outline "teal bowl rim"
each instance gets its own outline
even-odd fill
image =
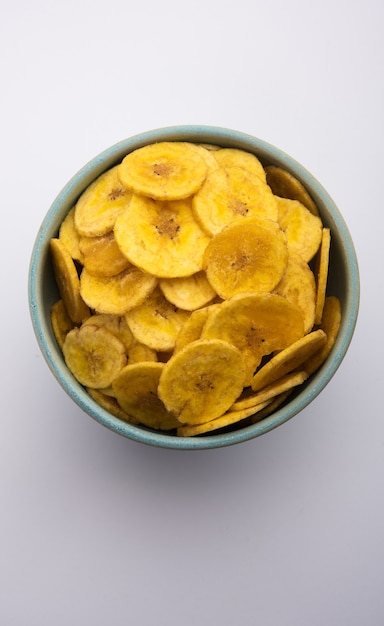
[[[358,263],[354,245],[348,228],[338,208],[328,193],[312,174],[293,158],[278,148],[260,139],[240,131],[220,127],[199,125],[184,125],[159,128],[141,133],[119,142],[106,149],[86,164],[73,176],[56,197],[42,222],[33,247],[29,268],[28,285],[29,308],[32,324],[39,347],[51,371],[64,390],[82,410],[102,425],[116,433],[132,440],[157,447],[194,450],[224,447],[250,440],[266,433],[288,421],[309,405],[327,385],[338,369],[347,351],[353,336],[358,316],[360,293],[360,285]],[[94,401],[72,375],[66,366],[59,348],[52,335],[49,321],[45,315],[43,297],[44,271],[47,261],[49,239],[57,234],[58,224],[85,188],[101,173],[118,162],[127,153],[146,144],[164,140],[173,141],[181,140],[235,147],[253,152],[266,164],[277,164],[291,172],[303,183],[320,207],[320,214],[332,222],[332,232],[336,233],[348,280],[345,289],[342,326],[331,354],[323,365],[307,382],[304,388],[281,408],[268,417],[250,426],[229,432],[189,438],[184,438],[125,423],[107,412]]]

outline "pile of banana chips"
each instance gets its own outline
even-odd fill
[[[121,420],[186,437],[252,424],[275,411],[328,357],[340,327],[341,309],[339,298],[326,294],[331,237],[330,229],[324,227],[315,204],[299,180],[278,166],[263,166],[255,155],[238,149],[210,145],[167,141],[144,146],[128,154],[121,162],[101,175],[86,189],[64,219],[57,235],[49,244],[60,298],[51,309],[52,327],[68,368],[99,405]]]

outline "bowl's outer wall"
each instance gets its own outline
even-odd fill
[[[38,343],[50,369],[63,388],[82,409],[104,426],[126,437],[151,445],[180,449],[197,449],[227,446],[259,436],[284,423],[306,407],[330,381],[343,359],[351,342],[357,319],[359,304],[359,273],[356,255],[350,234],[342,216],[335,204],[323,187],[309,172],[293,159],[277,148],[261,140],[241,132],[216,127],[198,126],[178,126],[149,131],[122,141],[107,149],[83,167],[65,186],[54,201],[40,227],[31,257],[29,276],[29,298],[31,318]],[[180,438],[127,424],[116,418],[97,405],[69,372],[53,334],[50,319],[50,308],[59,297],[50,259],[49,240],[57,235],[60,224],[85,188],[99,175],[122,160],[126,154],[149,143],[158,141],[189,141],[213,144],[241,149],[255,153],[264,165],[273,164],[287,169],[303,183],[318,206],[324,225],[330,228],[332,233],[332,246],[328,292],[339,297],[343,311],[341,328],[331,355],[326,362],[309,380],[288,404],[267,418],[251,426],[227,433],[194,438]]]

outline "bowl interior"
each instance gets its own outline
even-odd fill
[[[340,212],[327,192],[311,174],[291,157],[275,147],[261,140],[240,132],[221,128],[201,126],[182,126],[159,129],[140,134],[112,146],[89,162],[72,178],[55,199],[40,227],[33,249],[29,272],[29,301],[32,323],[40,348],[49,367],[60,384],[79,407],[104,426],[126,437],[151,445],[180,449],[197,449],[227,446],[259,436],[284,423],[306,407],[330,381],[344,357],[352,338],[357,319],[359,302],[359,277],[357,259],[350,233]],[[302,182],[318,206],[324,225],[331,229],[332,243],[328,284],[328,293],[335,295],[340,299],[342,307],[342,320],[339,334],[330,356],[320,369],[295,393],[290,396],[290,400],[273,414],[253,425],[218,434],[188,438],[184,438],[125,423],[111,415],[94,402],[69,371],[54,337],[50,320],[50,308],[59,297],[50,259],[49,240],[57,235],[60,224],[85,188],[100,174],[121,161],[127,153],[141,146],[158,141],[187,141],[216,144],[225,147],[239,148],[256,154],[264,165],[277,165],[286,169]]]

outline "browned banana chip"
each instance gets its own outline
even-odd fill
[[[69,252],[63,242],[57,238],[53,238],[50,242],[50,249],[53,267],[57,285],[68,315],[74,324],[81,324],[90,314],[89,308],[85,303],[80,293],[80,284],[76,267],[74,262]]]
[[[198,340],[187,345],[176,354],[164,365],[164,369],[160,378],[158,393],[168,410],[176,416],[181,423],[192,424],[199,424],[221,416],[234,402],[240,394],[244,386],[245,370],[241,353],[237,348],[224,341],[218,340]]]
[[[71,330],[67,335],[63,345],[63,353],[67,366],[78,381],[85,386],[100,389],[109,387],[126,363],[125,347],[119,339],[105,328],[89,325]]]
[[[251,416],[250,420],[251,424],[257,423],[258,422],[273,414],[288,398],[291,394],[294,388],[282,393],[274,398],[266,407],[262,409],[252,416]]]
[[[334,296],[326,296],[322,316],[321,328],[327,336],[327,340],[324,346],[318,351],[310,357],[303,363],[302,367],[306,370],[309,375],[313,374],[325,361],[329,355],[335,342],[340,328],[341,320],[341,304],[338,298]]]
[[[191,275],[202,270],[204,251],[210,239],[204,232],[196,221],[192,211],[190,199],[170,202],[161,202],[134,194],[127,210],[120,214],[116,222],[114,230],[116,241],[121,251],[129,260],[133,264],[144,271],[162,278],[172,278]]]
[[[82,255],[84,267],[93,275],[106,277],[115,276],[130,266],[128,259],[122,253],[115,240],[113,232],[97,237],[82,237],[79,242],[79,248]]]
[[[269,187],[259,176],[240,167],[221,167],[210,173],[200,189],[193,197],[192,204],[194,215],[205,232],[211,236],[220,232],[224,227],[235,219],[240,217],[246,220],[254,217],[264,219],[277,220],[278,214],[277,201]]]
[[[324,304],[326,296],[327,283],[328,279],[329,261],[331,238],[330,228],[323,228],[321,245],[317,262],[316,272],[315,273],[317,281],[316,306],[315,313],[315,324],[321,324]]]
[[[315,316],[316,296],[316,284],[314,275],[307,262],[302,259],[298,254],[290,253],[286,269],[281,280],[275,289],[274,292],[284,297],[300,309],[303,316],[305,333],[309,332],[313,328]]]
[[[112,385],[118,402],[121,407],[127,414],[131,415],[140,423],[148,427],[161,430],[171,430],[176,428],[180,424],[177,420],[166,408],[158,396],[158,386],[160,377],[165,365],[162,363],[141,362],[143,363],[128,364],[120,373],[114,381]]]
[[[133,335],[137,341],[148,346],[152,349],[158,351],[165,351],[172,350],[175,344],[176,338],[180,330],[188,318],[190,313],[176,307],[166,300],[160,289],[156,288],[143,303],[127,312],[125,316],[126,321]]]
[[[299,254],[304,260],[308,262],[314,257],[320,246],[322,235],[322,223],[320,218],[312,214],[303,204],[296,200],[284,199],[278,198],[279,216],[279,224],[286,236],[289,251]]]
[[[51,308],[51,314],[50,312],[52,328],[57,342],[60,348],[62,349],[64,342],[65,338],[69,331],[73,329],[74,325],[68,314],[64,304],[63,300],[59,299]]]
[[[233,222],[212,238],[206,249],[204,257],[204,265],[208,279],[213,288],[221,298],[226,299],[241,293],[256,292],[268,292],[273,290],[279,283],[284,273],[288,260],[288,253],[286,239],[284,234],[276,223],[269,220],[244,220],[240,219]]]
[[[118,169],[119,177],[123,185],[137,194],[158,200],[167,201],[184,199],[192,195],[200,188],[207,174],[207,163],[195,146],[185,142],[160,142],[153,144],[147,145],[132,152],[124,158]]]
[[[115,166],[101,175],[92,183],[87,188],[80,197],[76,204],[75,208],[74,221],[76,229],[80,235],[91,237],[104,235],[112,230],[117,216],[129,203],[132,194],[121,183],[117,176],[118,166]]]
[[[275,355],[262,367],[255,374],[252,381],[252,387],[253,391],[258,391],[271,384],[297,369],[303,367],[303,363],[314,354],[324,347],[327,337],[323,330],[318,329],[297,340]]]
[[[300,201],[313,215],[318,215],[318,209],[315,203],[301,182],[286,170],[277,166],[271,165],[265,167],[266,177],[268,185],[270,186],[274,194],[281,197]]]
[[[158,280],[154,277],[141,271],[133,266],[130,267],[114,277],[99,277],[89,273],[86,268],[83,269],[80,279],[80,289],[82,297],[89,307],[99,313],[118,315],[123,315],[129,310],[142,303],[154,289]]]

